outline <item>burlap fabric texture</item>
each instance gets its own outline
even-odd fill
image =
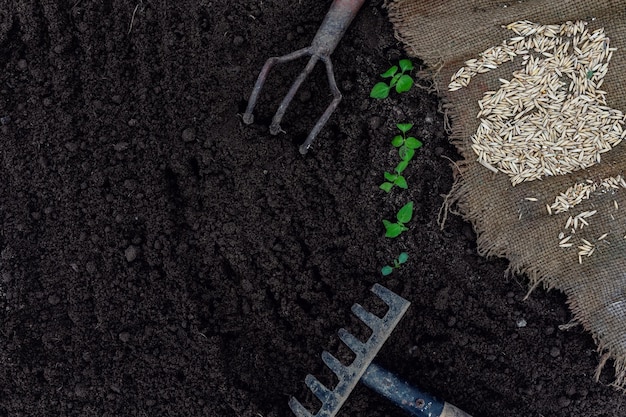
[[[430,69],[436,87],[443,99],[452,127],[451,138],[464,159],[456,164],[456,181],[447,201],[475,227],[480,254],[509,258],[512,271],[527,274],[532,288],[538,285],[561,290],[566,294],[575,321],[591,333],[601,354],[596,379],[606,362],[615,365],[615,387],[626,388],[626,185],[621,181],[626,173],[626,143],[619,143],[624,120],[620,111],[626,111],[626,8],[621,1],[572,0],[568,1],[534,0],[518,2],[450,0],[387,0],[386,5],[397,36],[404,44],[409,55],[421,58]],[[533,70],[526,67],[530,58],[541,63],[555,58],[556,50],[530,44],[530,50],[495,65],[484,55],[501,44],[507,54],[512,48],[524,49],[522,38],[536,37],[532,24],[551,25],[541,33],[550,37],[561,37],[557,45],[568,44],[559,51],[571,53],[565,64],[577,67],[569,74],[559,73],[549,92],[543,87],[532,88]],[[582,158],[580,150],[572,149],[571,145],[587,134],[587,149],[596,160],[572,168],[560,159],[564,154],[559,146],[547,147],[543,156],[552,162],[539,161],[539,168],[514,185],[513,174],[537,159],[532,157],[520,162],[520,154],[507,157],[511,136],[507,136],[507,128],[514,135],[525,137],[522,144],[530,145],[539,138],[564,140],[575,163]],[[527,89],[532,109],[513,100],[496,99],[499,111],[493,110],[494,95],[486,92],[504,90],[512,81]],[[498,127],[502,142],[494,143],[493,136],[485,135],[493,126],[488,119],[482,127],[486,105],[492,107],[490,112],[503,112],[505,121]],[[609,44],[606,40],[595,45],[605,52],[601,62],[585,60],[593,40],[604,35],[610,39],[610,62],[606,66]],[[564,129],[559,118],[573,105],[579,106],[575,122]],[[498,165],[492,160],[478,161],[481,146],[493,153],[500,152]],[[611,146],[593,136],[599,132],[620,136]],[[571,86],[575,77],[586,86],[593,84],[595,91]],[[566,36],[561,36],[577,24],[584,25],[586,33],[574,30]],[[544,117],[548,107],[555,112],[551,119]],[[580,40],[591,35],[590,43],[585,44]],[[481,71],[474,71],[482,61]],[[527,122],[521,129],[518,121]],[[451,82],[456,73],[457,84]]]

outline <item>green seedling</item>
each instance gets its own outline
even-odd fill
[[[407,168],[409,161],[413,158],[415,150],[416,149],[422,146],[422,143],[414,137],[407,137],[407,132],[411,129],[413,125],[409,123],[405,124],[396,124],[402,135],[396,135],[391,142],[394,147],[399,148],[399,154],[402,160],[395,168],[393,173],[385,172],[384,175],[386,181],[379,187],[386,192],[390,192],[394,185],[404,189],[408,188],[406,180],[401,174]]]
[[[385,265],[381,270],[382,275],[385,276],[390,275],[393,271],[395,269],[399,269],[402,264],[406,263],[408,259],[408,254],[405,252],[403,252],[399,254],[398,258],[393,260],[393,265]]]
[[[382,82],[376,84],[371,91],[370,97],[378,99],[384,99],[388,97],[390,91],[395,87],[396,93],[402,93],[410,90],[414,83],[413,78],[404,72],[410,71],[414,69],[412,62],[408,59],[403,59],[399,61],[399,67],[395,65],[391,67],[383,73],[379,75],[384,78],[390,78],[389,84]]]
[[[386,231],[385,237],[394,238],[398,236],[403,232],[409,230],[405,225],[407,223],[411,220],[413,213],[413,203],[412,201],[401,207],[396,216],[397,222],[393,222],[386,220],[382,221],[385,227]]]
[[[401,134],[394,137],[392,141],[392,145],[398,149],[399,155],[402,160],[408,163],[413,157],[416,149],[420,148],[422,146],[422,142],[415,138],[411,136],[407,137],[407,133],[414,125],[410,123],[405,123],[403,124],[397,124],[398,129],[400,130]]]
[[[394,169],[394,173],[384,172],[384,176],[387,181],[386,181],[378,187],[388,193],[390,192],[394,185],[400,188],[404,189],[408,188],[406,180],[401,174],[406,168],[407,164],[403,161]]]

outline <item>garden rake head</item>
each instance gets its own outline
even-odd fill
[[[338,331],[339,338],[357,356],[349,366],[343,365],[339,360],[327,351],[322,352],[322,360],[333,372],[339,381],[332,391],[311,374],[306,376],[305,383],[322,404],[318,412],[313,414],[296,399],[292,397],[289,402],[290,408],[297,417],[334,417],[359,381],[390,400],[413,416],[428,417],[472,417],[450,404],[442,402],[399,379],[395,375],[372,362],[374,358],[408,309],[410,302],[379,284],[375,284],[371,291],[386,303],[389,311],[381,318],[369,312],[357,303],[352,306],[352,312],[373,331],[366,343],[362,342],[343,328]]]
[[[300,153],[305,154],[320,131],[324,126],[342,99],[342,95],[337,86],[330,57],[343,35],[363,4],[365,0],[334,0],[323,22],[317,32],[310,46],[280,57],[272,57],[267,60],[258,77],[248,102],[243,118],[244,123],[251,124],[254,120],[253,111],[262,88],[272,67],[276,64],[282,64],[306,56],[310,56],[309,62],[297,78],[284,98],[273,118],[270,128],[270,134],[275,135],[282,131],[280,125],[284,114],[299,88],[306,78],[312,71],[319,59],[325,64],[330,89],[333,96],[332,101],[310,132],[306,140],[300,147]]]

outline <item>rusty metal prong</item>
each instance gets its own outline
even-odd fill
[[[307,47],[279,57],[272,57],[267,59],[255,83],[255,85],[250,96],[246,110],[242,117],[245,124],[252,124],[254,120],[253,111],[262,88],[272,67],[277,64],[285,63],[313,53],[312,47]]]
[[[306,154],[311,146],[314,140],[326,123],[341,101],[342,99],[342,95],[337,85],[334,74],[333,66],[330,57],[326,56],[320,57],[326,66],[327,76],[330,90],[333,96],[333,99],[325,111],[310,132],[304,143],[300,146],[299,150],[302,155]]]
[[[280,123],[290,103],[293,99],[297,91],[313,69],[320,57],[317,55],[313,54],[303,71],[298,76],[292,85],[290,89],[283,99],[272,120],[270,127],[270,132],[273,136],[281,132]]]

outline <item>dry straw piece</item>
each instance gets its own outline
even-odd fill
[[[502,3],[489,0],[452,0],[444,2],[432,0],[385,0],[396,35],[405,44],[408,55],[420,58],[430,69],[435,86],[441,94],[447,125],[452,127],[450,137],[463,159],[454,163],[455,181],[444,208],[455,210],[472,223],[477,233],[477,244],[480,255],[507,257],[510,261],[510,271],[527,274],[531,288],[543,286],[561,290],[566,294],[575,322],[591,333],[601,353],[596,378],[606,363],[614,366],[615,386],[626,390],[626,210],[626,193],[623,181],[626,171],[626,146],[623,142],[626,101],[626,9],[620,1],[570,0],[566,1],[536,0]]]

